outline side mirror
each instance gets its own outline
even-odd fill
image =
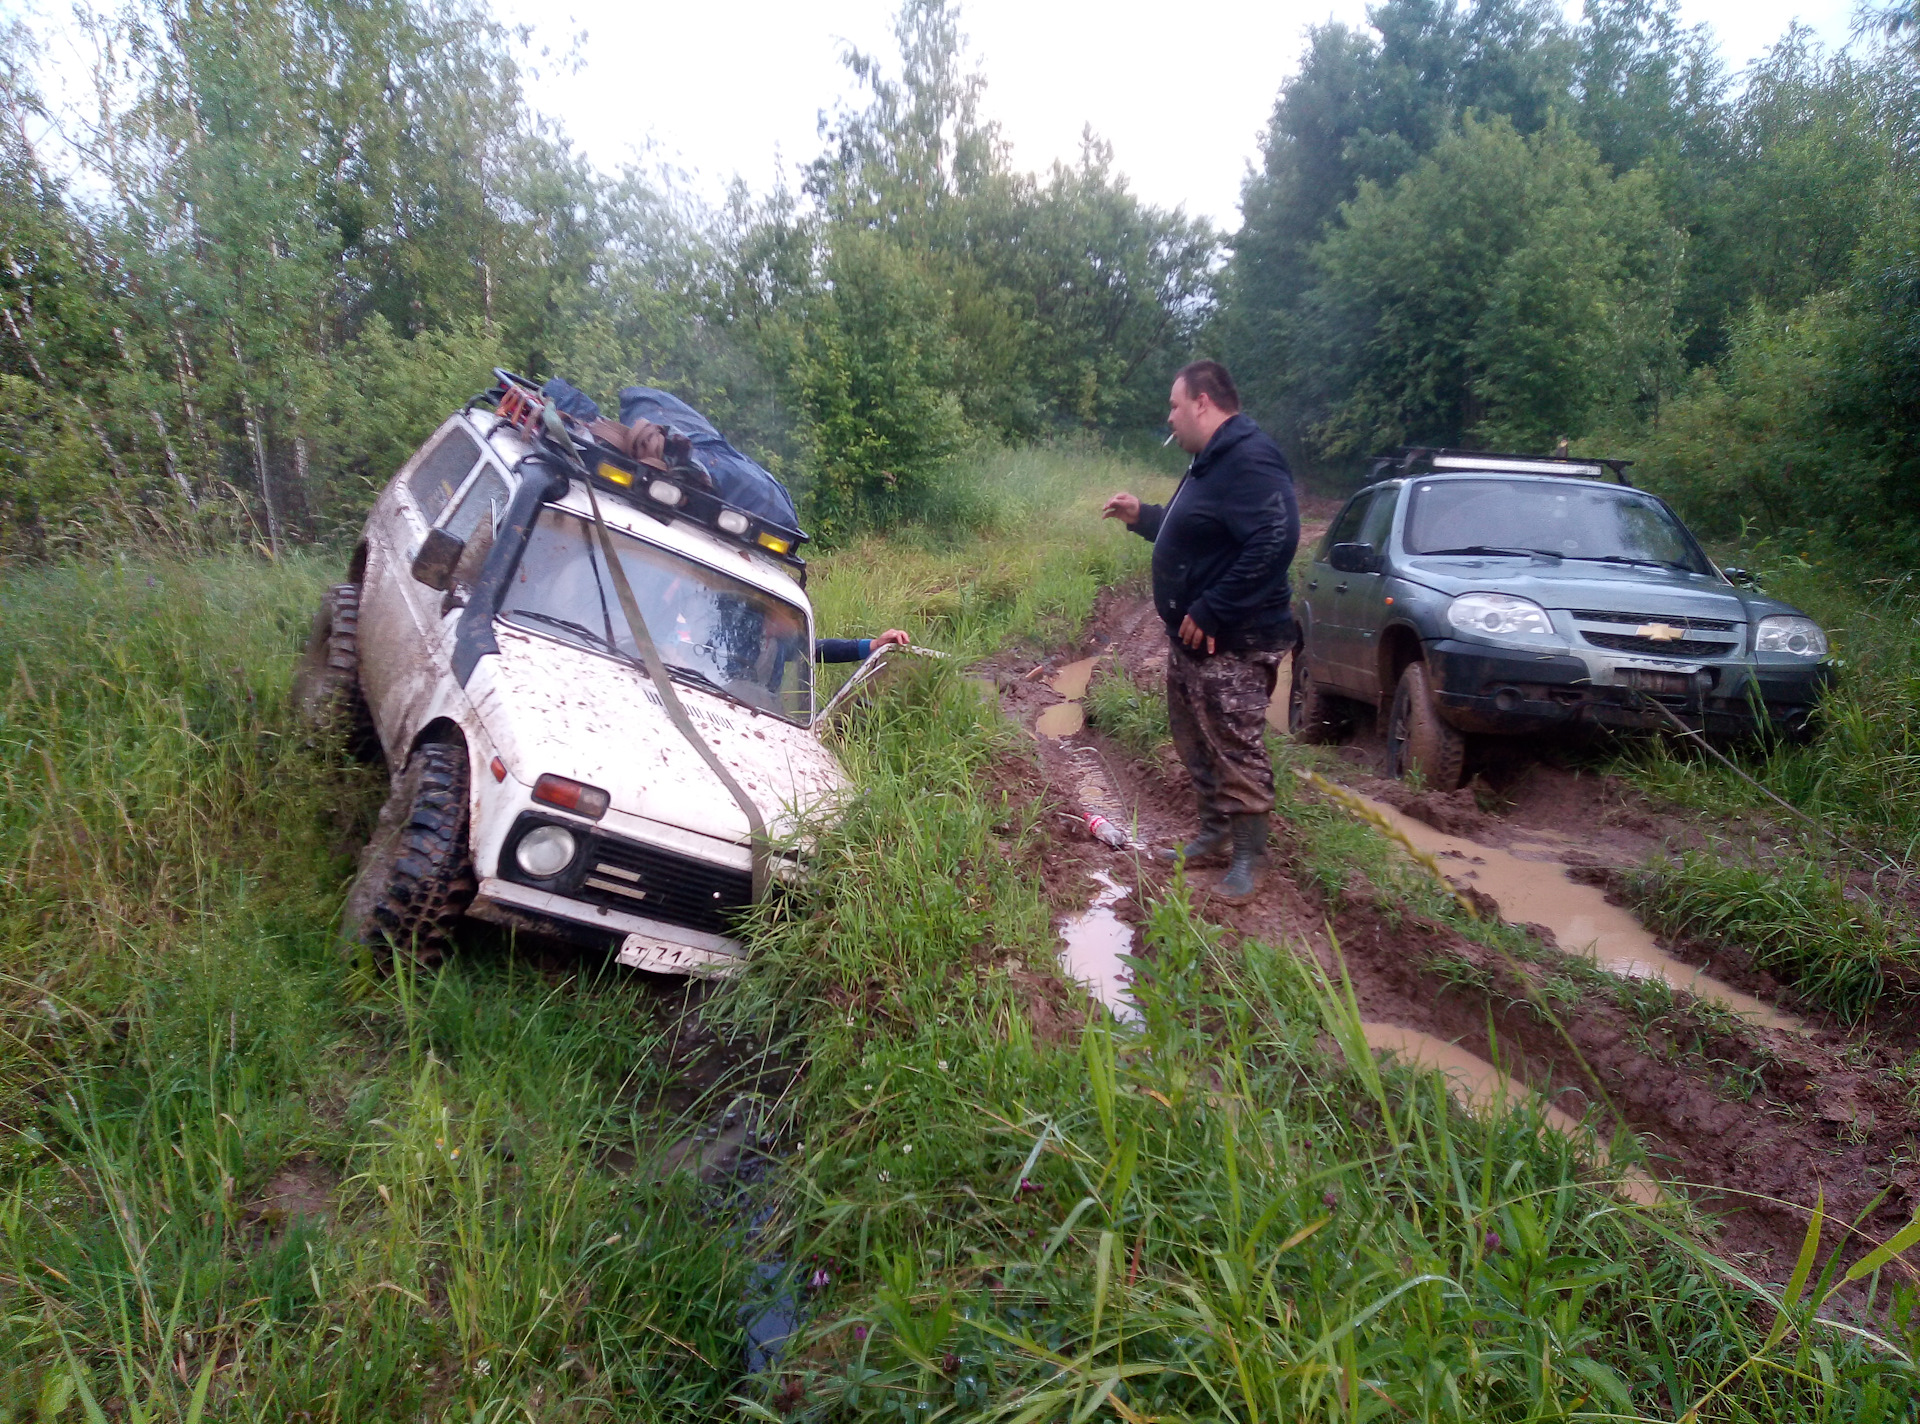
[[[1376,571],[1377,563],[1373,546],[1367,543],[1341,543],[1333,546],[1329,555],[1329,563],[1335,571],[1345,573],[1370,573]]]
[[[411,565],[411,574],[414,579],[434,589],[444,591],[451,585],[454,570],[466,547],[465,542],[441,528],[434,528],[428,532]]]
[[[1757,583],[1755,576],[1749,571],[1743,568],[1729,566],[1722,569],[1723,575],[1733,584],[1745,586],[1751,586]]]

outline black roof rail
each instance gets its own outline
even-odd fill
[[[1439,447],[1407,446],[1386,454],[1370,457],[1368,483],[1401,476],[1428,473],[1474,472],[1541,474],[1577,478],[1599,479],[1609,472],[1620,485],[1633,487],[1625,471],[1634,461],[1611,457],[1563,457]]]

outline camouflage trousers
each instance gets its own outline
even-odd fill
[[[1284,652],[1258,650],[1197,655],[1171,637],[1167,668],[1168,710],[1174,744],[1191,777],[1203,824],[1210,814],[1265,814],[1274,808],[1274,786],[1271,762],[1265,740],[1266,717]]]

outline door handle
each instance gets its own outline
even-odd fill
[[[1317,590],[1318,586],[1318,580],[1310,580],[1306,586],[1309,591]]]
[[[1348,583],[1343,581],[1334,588],[1335,593],[1343,593],[1347,591],[1349,586]]]

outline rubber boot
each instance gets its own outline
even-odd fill
[[[1173,864],[1198,858],[1226,848],[1231,838],[1230,817],[1206,805],[1201,812],[1200,826],[1195,836],[1178,849],[1161,849],[1155,857],[1164,863]]]
[[[1215,887],[1214,894],[1228,905],[1243,905],[1254,896],[1265,868],[1269,817],[1264,813],[1254,814],[1238,814],[1230,816],[1233,851],[1230,868]]]

